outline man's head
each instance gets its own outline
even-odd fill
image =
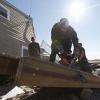
[[[78,46],[81,47],[82,47],[82,43],[78,43]]]
[[[66,27],[70,26],[69,25],[69,22],[67,18],[61,18],[60,20],[60,24],[65,26]]]
[[[32,42],[35,42],[35,38],[33,36],[31,39]]]

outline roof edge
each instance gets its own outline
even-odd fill
[[[2,2],[6,5],[13,8],[14,9],[20,13],[27,18],[29,18],[30,17],[32,19],[30,16],[31,15],[28,15],[16,7],[12,4],[7,1],[8,0],[3,0]]]

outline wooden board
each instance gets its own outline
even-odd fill
[[[84,88],[82,87],[87,88],[100,88],[100,78],[92,75],[93,74],[88,73],[73,69],[71,69],[67,67],[55,64],[51,64],[48,62],[42,61],[38,59],[25,57],[21,59],[19,64],[16,76],[16,81],[21,85],[35,86],[44,87],[73,87],[77,88],[75,87]]]
[[[19,61],[19,58],[12,57],[7,55],[1,55],[0,53],[0,75],[8,75],[15,76],[16,74],[17,69]]]

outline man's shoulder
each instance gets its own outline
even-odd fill
[[[56,22],[53,26],[53,28],[55,28],[61,25],[60,24],[59,21],[57,24]]]
[[[68,29],[73,36],[76,36],[77,33],[76,32],[72,26],[69,26]]]
[[[35,42],[33,43],[31,43],[27,46],[30,47],[34,47],[32,46],[37,47],[39,46],[39,43]]]
[[[68,27],[70,30],[74,30],[72,26],[69,25]]]
[[[60,25],[61,24],[58,23],[54,24],[52,28],[51,33],[54,33],[60,29]]]
[[[32,48],[33,46],[33,44],[31,42],[28,46],[28,48]]]
[[[40,44],[38,42],[34,42],[36,44]]]
[[[38,42],[34,42],[34,45],[39,45],[39,43]]]
[[[84,47],[81,46],[80,49],[84,51],[85,51]]]
[[[33,44],[34,43],[29,43],[29,46]]]

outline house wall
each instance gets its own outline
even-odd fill
[[[0,16],[0,54],[5,54],[16,57],[20,57],[22,54],[22,46],[27,47],[30,42],[31,37],[34,36],[35,36],[34,31],[32,20],[32,18],[31,18],[22,12],[6,1],[4,1],[0,3],[4,6],[4,7],[8,9],[9,13],[9,19],[3,18],[5,17]]]

